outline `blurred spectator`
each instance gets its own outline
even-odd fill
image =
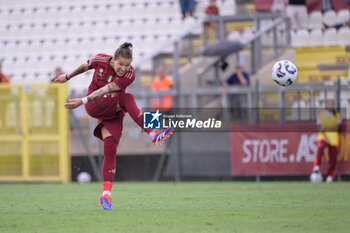
[[[157,70],[157,76],[153,81],[151,87],[152,91],[167,91],[171,89],[173,85],[173,83],[172,79],[168,76],[167,75],[164,67],[163,66],[159,66]],[[153,109],[161,109],[161,110],[166,112],[170,111],[173,106],[173,97],[169,95],[162,95],[164,96],[159,96],[153,99]]]
[[[322,8],[323,12],[325,12],[329,10],[333,10],[334,9],[333,7],[332,0],[322,0]]]
[[[195,0],[179,0],[180,5],[182,14],[182,19],[184,20],[186,18],[187,14],[196,19],[196,16],[194,15],[195,7]]]
[[[271,7],[271,11],[275,12],[279,12],[284,13],[286,9],[286,2],[288,1],[284,0],[274,0]]]
[[[9,83],[10,82],[8,76],[3,73],[2,70],[2,64],[0,61],[0,84],[7,83]]]
[[[289,2],[286,11],[287,16],[291,19],[292,28],[297,30],[303,28],[305,23],[307,19],[307,13],[306,0],[289,0]]]
[[[245,62],[243,57],[239,57],[236,65],[236,69],[235,73],[226,80],[226,84],[229,85],[238,85],[249,86],[250,84],[250,76],[244,69],[244,64]]]
[[[250,76],[244,69],[244,59],[243,57],[239,57],[237,61],[235,73],[226,80],[225,86],[230,85],[250,86]],[[233,119],[239,119],[241,120],[243,116],[244,118],[245,111],[242,110],[242,107],[245,107],[245,104],[243,103],[244,99],[238,94],[232,94],[234,95],[230,95],[230,105],[228,105],[232,108],[230,110],[232,118]]]
[[[216,0],[210,0],[210,4],[209,5],[206,9],[205,12],[206,16],[210,17],[211,16],[215,16],[219,15],[219,10],[216,4]],[[214,37],[215,39],[216,27],[216,23],[214,22],[210,22],[205,25],[208,26],[210,31],[210,41],[213,41]]]
[[[216,4],[216,0],[210,0],[210,4],[209,5],[206,9],[205,12],[206,16],[220,15],[219,14],[219,10]]]
[[[59,67],[57,67],[54,72],[54,76],[51,80],[51,82],[52,82],[61,75],[63,74],[62,69]]]
[[[339,127],[342,121],[341,113],[335,111],[334,104],[334,100],[328,100],[326,104],[326,109],[321,112],[320,113],[317,118],[317,124],[319,128],[318,147],[317,154],[314,162],[313,173],[319,173],[323,154],[324,154],[324,148],[328,147],[329,162],[327,174],[327,182],[332,182],[335,174],[335,169],[337,158],[339,142]]]
[[[350,0],[345,0],[345,4],[346,4],[348,10],[350,10]]]

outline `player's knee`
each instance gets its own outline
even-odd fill
[[[115,156],[116,151],[118,143],[118,142],[113,136],[109,136],[105,138],[104,139],[104,151],[105,155],[113,154],[111,155],[114,156]]]

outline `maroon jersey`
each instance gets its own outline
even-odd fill
[[[93,69],[95,70],[92,81],[90,85],[88,90],[88,94],[89,94],[113,81],[124,92],[127,86],[128,86],[134,81],[135,77],[135,71],[131,65],[131,72],[127,72],[124,76],[118,77],[113,68],[109,63],[112,58],[112,56],[102,54],[98,54],[86,62],[88,62],[89,69]]]
[[[89,94],[98,89],[106,85],[111,82],[114,82],[121,90],[117,92],[106,95],[96,100],[89,102],[85,104],[85,108],[87,112],[90,116],[98,119],[99,121],[94,131],[94,135],[102,140],[101,129],[104,125],[118,141],[121,135],[123,118],[125,114],[124,111],[117,112],[117,107],[119,104],[119,97],[125,93],[125,89],[134,81],[135,77],[135,72],[132,66],[129,71],[123,76],[119,77],[115,72],[114,68],[109,63],[112,58],[112,56],[102,54],[98,54],[91,59],[87,61],[88,63],[89,69],[94,69],[95,71],[91,82],[88,89],[88,94]]]

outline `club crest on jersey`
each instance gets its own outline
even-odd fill
[[[103,71],[105,71],[101,68],[100,68],[97,73],[99,76],[103,76]]]
[[[112,81],[112,76],[110,74],[107,78],[107,81],[110,82]]]

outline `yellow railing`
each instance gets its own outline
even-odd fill
[[[0,86],[0,181],[10,182],[13,181],[25,182],[30,181],[58,182],[67,183],[71,181],[71,162],[69,154],[69,118],[68,111],[63,107],[68,97],[68,86],[64,84],[46,84],[24,85],[8,85],[4,84]]]

